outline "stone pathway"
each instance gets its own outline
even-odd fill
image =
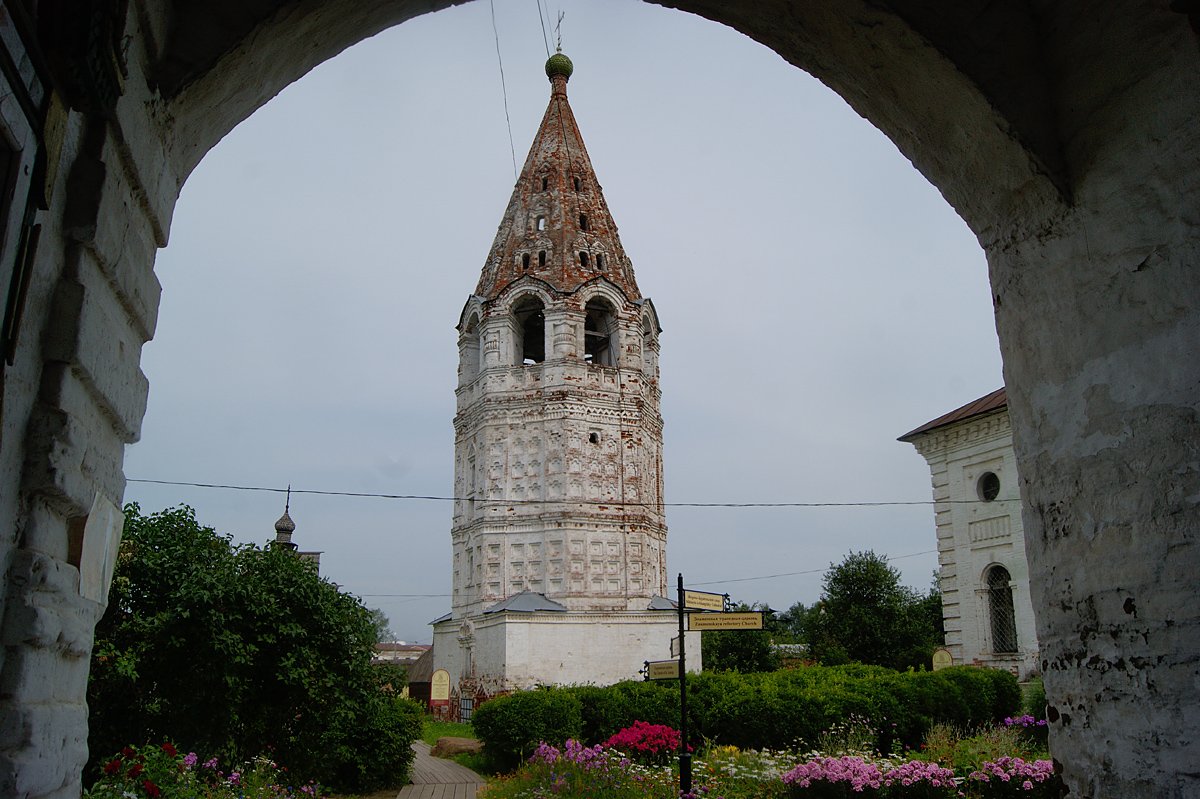
[[[475,799],[478,787],[486,783],[485,778],[453,761],[430,756],[431,747],[426,743],[419,741],[412,744],[415,754],[412,769],[411,784],[401,789],[396,799]]]

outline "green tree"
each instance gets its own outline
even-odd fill
[[[849,554],[841,564],[833,565],[824,577],[822,598],[802,615],[803,640],[813,658],[827,665],[855,662],[901,668],[929,666],[932,650],[941,644],[940,597],[934,590],[926,597],[901,584],[899,572],[882,556],[868,551]]]
[[[796,602],[786,610],[777,615],[777,621],[781,629],[777,642],[782,643],[802,643],[807,640],[805,631],[811,615],[819,612],[819,604],[808,606],[801,602]]]
[[[355,791],[399,784],[406,779],[412,756],[409,745],[419,732],[419,709],[384,686],[384,677],[370,665],[376,631],[369,612],[360,602],[318,575],[315,567],[287,550],[238,545],[197,522],[193,509],[183,506],[144,517],[137,505],[127,505],[124,536],[107,610],[97,628],[89,687],[90,725],[89,747],[94,763],[126,745],[170,739],[182,748],[218,757],[228,765],[265,753],[289,768],[293,776]]]
[[[735,611],[761,611],[764,615],[764,630],[752,630],[706,631],[702,633],[703,666],[706,671],[733,671],[745,673],[773,671],[779,667],[779,657],[773,645],[775,634],[782,629],[775,619],[775,613],[765,603],[752,604],[740,603],[731,608]]]
[[[395,640],[395,634],[391,629],[389,620],[382,610],[374,608],[369,608],[368,611],[374,631],[376,643],[391,642]]]

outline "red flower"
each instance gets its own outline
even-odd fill
[[[133,748],[126,746],[121,750],[121,754],[126,758],[135,756],[135,752]]]
[[[153,783],[150,779],[145,779],[143,782],[143,786],[148,794],[152,799],[156,799],[160,796],[161,792],[158,786]]]
[[[143,764],[139,763],[132,766],[126,775],[130,778],[135,778],[139,776],[142,772],[144,768]]]
[[[161,746],[162,751],[172,757],[177,756],[177,751],[175,747],[169,742],[164,742]]]
[[[122,764],[121,758],[117,757],[105,765],[103,769],[104,773],[110,775],[117,773],[120,769]]]

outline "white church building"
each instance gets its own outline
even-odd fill
[[[1031,597],[1017,474],[1005,389],[1001,388],[931,421],[898,438],[913,445],[926,460],[931,472],[939,563],[938,582],[942,597],[946,647],[956,664],[974,664],[1010,670],[1022,681],[1038,671],[1038,650]]]
[[[545,65],[551,84],[550,101],[475,288],[460,316],[452,538],[453,580],[451,612],[434,622],[434,668],[448,671],[452,688],[462,696],[482,696],[544,684],[606,684],[638,677],[645,661],[669,659],[678,619],[667,599],[666,526],[662,503],[663,471],[658,354],[660,327],[654,304],[641,295],[567,99],[566,88],[573,67],[565,55],[555,54]],[[700,668],[699,634],[688,634],[689,667]]]

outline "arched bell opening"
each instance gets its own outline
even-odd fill
[[[618,338],[618,328],[615,310],[606,300],[596,298],[588,301],[585,307],[584,344],[584,360],[592,365],[609,366],[617,366]]]
[[[513,308],[513,314],[516,332],[515,361],[516,365],[525,365],[542,363],[545,359],[545,316],[543,303],[537,297],[527,296],[517,301]]]

